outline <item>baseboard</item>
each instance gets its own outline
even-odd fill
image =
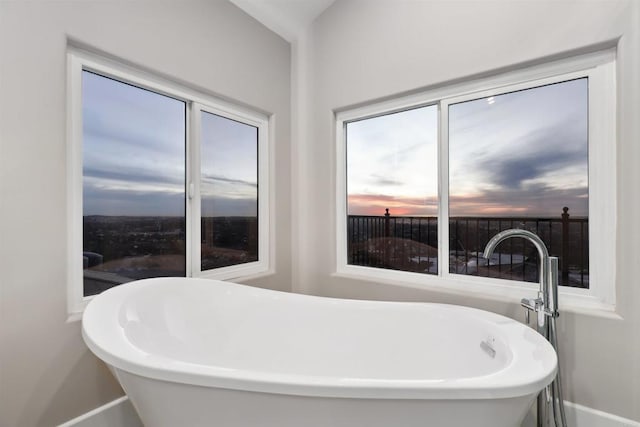
[[[608,413],[570,402],[565,401],[565,411],[568,427],[640,427],[640,422],[627,419]],[[536,427],[535,413],[533,409],[528,414],[521,427]]]
[[[57,427],[143,427],[142,423],[128,398],[124,396],[62,424]],[[568,427],[640,427],[640,423],[601,411],[570,402],[565,402],[565,408]],[[531,410],[520,427],[536,427],[535,413]]]
[[[60,425],[57,427],[144,427],[127,396],[124,396],[115,400],[75,418]]]

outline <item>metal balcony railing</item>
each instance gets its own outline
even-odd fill
[[[538,264],[537,253],[531,244],[521,239],[513,239],[500,245],[489,263],[482,257],[482,252],[489,239],[499,232],[511,228],[526,229],[540,236],[549,250],[550,254],[559,258],[561,285],[583,288],[589,288],[588,227],[588,218],[570,216],[565,207],[562,214],[557,217],[449,217],[449,264],[451,273],[534,282],[538,281]],[[438,274],[438,236],[437,217],[391,216],[387,210],[386,214],[381,216],[348,215],[348,264],[432,274]]]

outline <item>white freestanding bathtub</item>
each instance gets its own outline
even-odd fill
[[[83,316],[83,337],[90,349],[110,366],[137,410],[144,424],[149,427],[205,426],[222,427],[401,427],[420,426],[485,427],[518,427],[538,392],[553,380],[558,362],[553,348],[534,330],[506,317],[471,308],[438,304],[343,300],[272,291],[226,282],[202,279],[160,278],[127,283],[104,292],[90,302]]]

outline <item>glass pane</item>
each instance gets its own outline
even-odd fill
[[[432,274],[438,273],[437,246],[437,160],[438,112],[436,106],[428,106],[348,123],[346,127],[347,153],[347,238],[348,264]]]
[[[118,284],[137,279],[162,276],[185,276],[185,131],[186,107],[184,102],[89,72],[84,71],[82,80],[83,126],[83,236],[84,296],[93,295]]]
[[[206,112],[202,112],[201,173],[201,271],[250,262],[258,261],[258,128]]]
[[[451,105],[449,109],[450,213],[450,272],[455,273],[532,282],[538,282],[538,257],[534,246],[521,239],[511,239],[499,245],[489,265],[481,256],[487,241],[498,232],[510,228],[523,228],[538,234],[544,241],[551,255],[559,257],[561,285],[589,288],[588,247],[588,80],[584,78]]]

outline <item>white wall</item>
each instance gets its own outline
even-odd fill
[[[65,117],[66,88],[65,52],[68,37],[196,87],[275,114],[276,134],[277,252],[277,274],[252,281],[255,285],[290,290],[290,159],[290,45],[225,0],[120,1],[116,0],[89,1],[47,0],[17,1],[1,0],[0,5],[0,391],[0,427],[23,427],[56,425],[112,400],[123,393],[105,367],[87,350],[80,337],[80,322],[67,323],[65,255],[66,251]]]
[[[250,283],[289,290],[289,258],[293,257],[296,289],[303,292],[358,298],[439,301],[476,306],[519,318],[522,312],[516,305],[334,277],[334,148],[332,110],[576,49],[619,38],[619,103],[618,178],[617,289],[621,321],[563,312],[560,322],[567,400],[640,421],[640,317],[636,306],[640,301],[640,291],[636,279],[640,179],[636,164],[640,158],[639,102],[640,3],[634,0],[606,1],[500,1],[338,0],[316,23],[297,46],[295,70],[305,74],[293,80],[299,117],[294,150],[289,145],[290,68],[289,45],[224,0],[120,1],[0,0],[0,311],[0,426],[52,426],[114,399],[123,393],[104,367],[88,351],[80,339],[79,323],[66,323],[65,248],[66,244],[65,139],[65,49],[67,36],[176,79],[276,114],[277,275]],[[290,247],[290,184],[295,192],[293,247]],[[290,153],[295,156],[290,180]]]
[[[611,149],[617,150],[618,210],[616,285],[619,319],[607,319],[590,315],[563,313],[559,321],[565,399],[593,408],[640,421],[640,289],[637,278],[640,206],[638,163],[640,156],[639,66],[640,42],[640,2],[631,0],[609,1],[497,1],[339,0],[317,19],[301,48],[308,44],[308,53],[295,55],[299,69],[308,70],[306,90],[297,90],[301,97],[297,102],[309,109],[297,135],[295,158],[299,166],[293,180],[299,231],[293,247],[295,269],[294,286],[299,292],[353,298],[434,301],[476,306],[520,319],[523,312],[516,304],[335,277],[331,274],[335,269],[335,171],[334,110],[432,86],[572,51],[581,51],[619,38],[618,75],[618,143],[611,142]]]

